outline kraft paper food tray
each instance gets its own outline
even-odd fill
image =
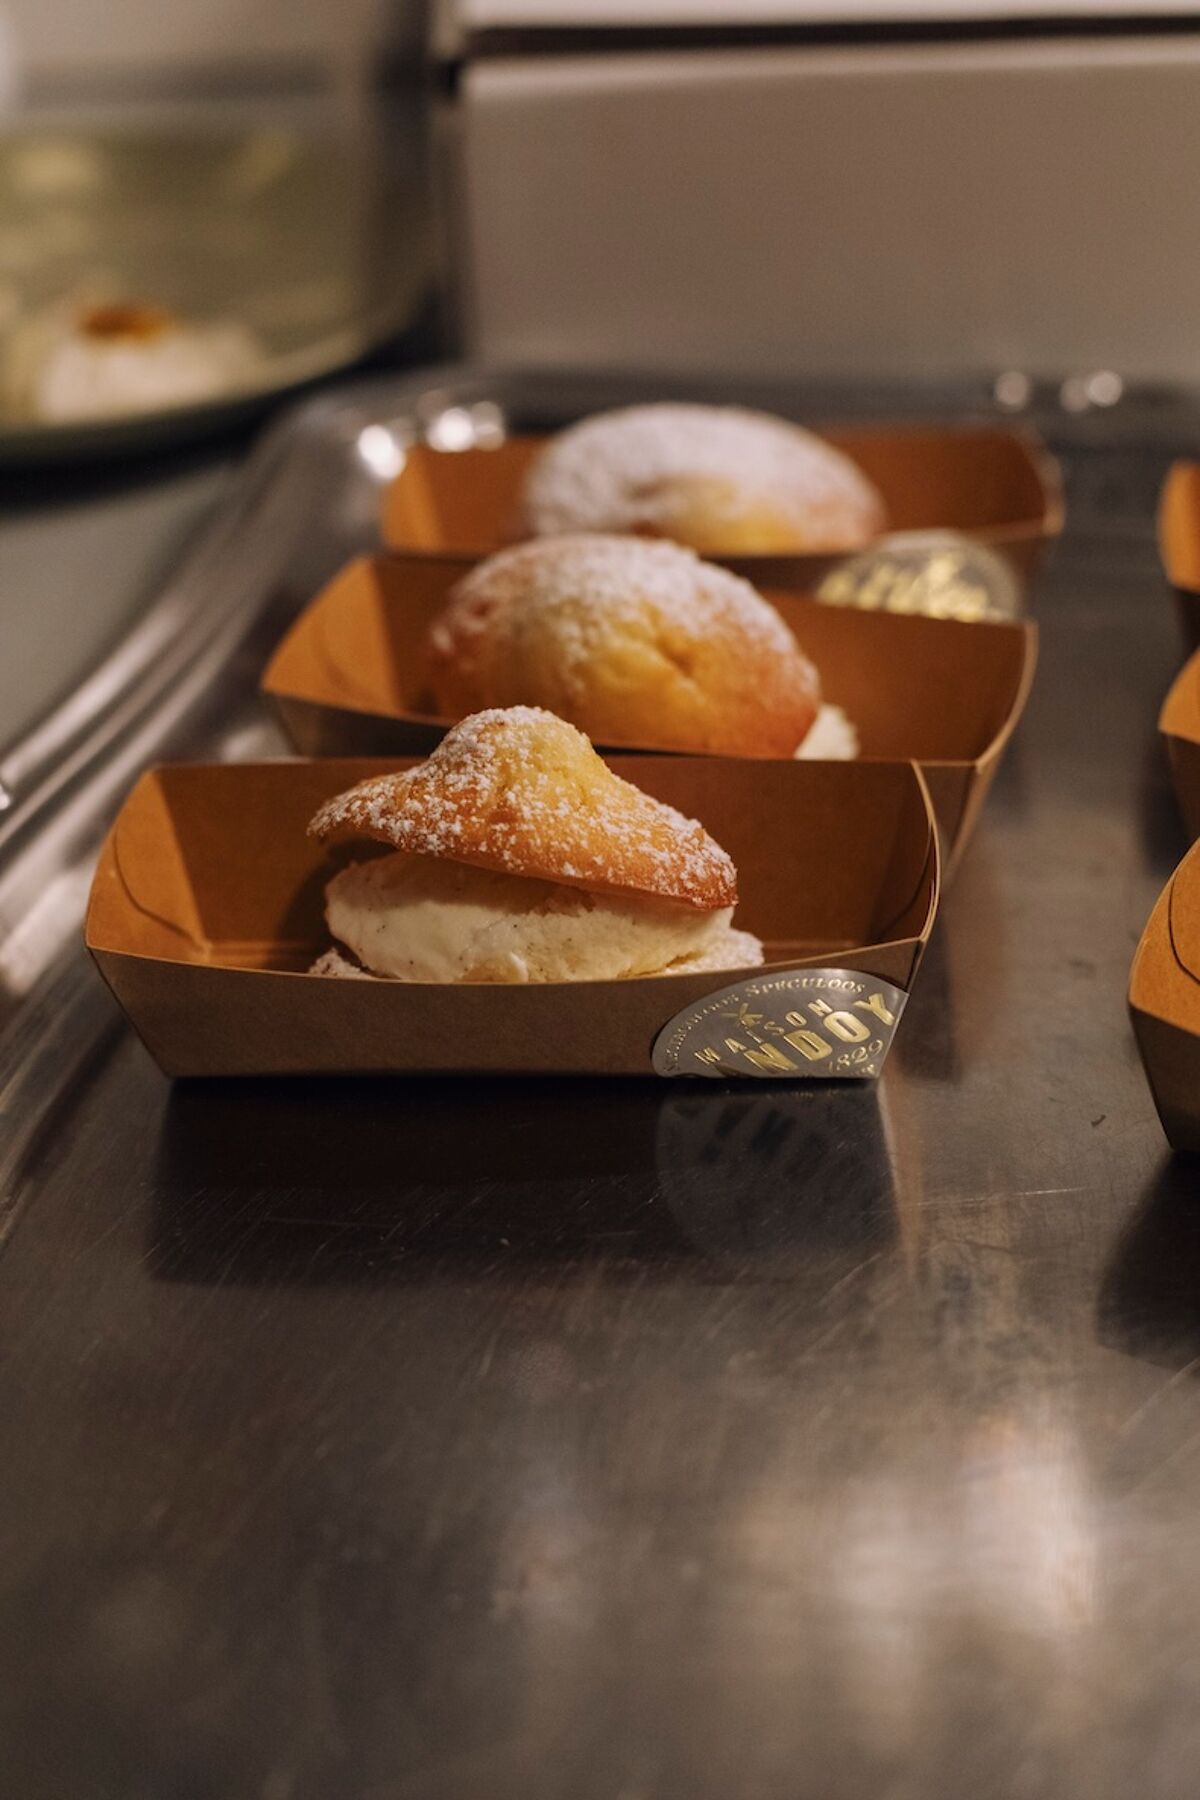
[[[1198,843],[1183,859],[1154,907],[1133,960],[1129,991],[1130,1012],[1145,1071],[1167,1138],[1176,1150],[1200,1152],[1200,847]]]
[[[1036,663],[1036,632],[1030,624],[953,622],[819,606],[795,594],[768,594],[820,671],[826,699],[844,707],[859,733],[864,760],[918,760],[932,796],[948,870],[964,850],[1004,750],[1024,707]],[[399,557],[352,562],[305,610],[278,648],[262,678],[295,747],[305,754],[427,754],[453,721],[434,715],[422,686],[421,648],[427,627],[458,574],[444,564]],[[607,744],[607,750],[645,750],[647,746]]]
[[[1158,535],[1161,562],[1174,593],[1177,614],[1184,641],[1189,652],[1200,647],[1200,463],[1178,460],[1169,471],[1161,494],[1158,517]]]
[[[1171,686],[1159,716],[1159,728],[1165,740],[1177,797],[1187,826],[1193,837],[1200,837],[1200,649],[1189,658]]]
[[[392,760],[170,766],[146,774],[128,798],[102,851],[92,889],[85,938],[109,986],[164,1072],[179,1076],[384,1073],[649,1074],[654,1043],[676,1015],[746,977],[711,973],[608,982],[515,986],[414,984],[328,978],[303,972],[329,942],[322,915],[324,885],[334,866],[365,851],[356,845],[331,853],[305,836],[306,823],[321,802],[363,778],[407,764]],[[892,995],[891,1014],[897,1019],[932,927],[939,886],[937,843],[927,791],[914,765],[756,764],[709,759],[615,757],[611,766],[641,787],[705,822],[738,864],[741,895],[736,922],[763,937],[772,969],[835,971],[868,1006],[875,991]],[[735,1073],[779,1074],[777,1053],[745,1040],[765,1066],[740,1058]],[[836,1060],[823,1050],[811,1073],[833,1073]],[[784,1059],[798,1074],[811,1071],[798,1054]],[[751,1010],[748,1030],[766,1029]],[[713,1073],[712,1063],[679,1072]]]
[[[849,454],[881,490],[888,510],[888,531],[951,528],[1003,553],[1022,577],[1030,576],[1047,542],[1061,531],[1063,516],[1062,486],[1057,464],[1033,434],[994,427],[914,428],[829,430],[822,435]],[[491,447],[444,452],[421,443],[406,450],[404,467],[385,492],[382,523],[385,545],[401,553],[436,557],[460,570],[523,536],[518,498],[525,471],[547,437],[514,435]],[[710,556],[761,585],[809,590],[840,558],[840,554]]]

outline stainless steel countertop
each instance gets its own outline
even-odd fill
[[[10,1225],[0,1262],[0,1757],[13,1795],[218,1800],[962,1800],[1194,1800],[1200,1763],[1200,1231],[1196,1168],[1167,1157],[1124,1013],[1128,960],[1153,899],[1184,846],[1153,724],[1178,651],[1151,535],[1152,498],[1169,454],[1200,438],[1200,407],[1045,422],[1066,456],[1073,520],[1035,599],[1043,652],[1031,706],[944,912],[882,1084],[858,1089],[497,1082],[167,1084],[75,962],[53,977],[0,1039],[0,1198]]]

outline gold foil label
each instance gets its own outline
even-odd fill
[[[954,532],[914,532],[890,534],[867,551],[842,561],[826,575],[817,590],[817,598],[827,604],[971,622],[992,619],[1012,619],[1020,613],[1020,589],[1011,568],[993,552]]]
[[[878,1078],[908,996],[889,982],[850,969],[822,968],[774,971],[746,979],[699,1000],[675,1015],[657,1035],[652,1052],[653,1069],[662,1076],[741,1077],[776,1079],[836,1078],[867,1079]]]

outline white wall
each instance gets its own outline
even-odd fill
[[[459,86],[460,207],[469,353],[496,366],[549,366],[929,379],[1013,368],[1056,374],[1111,369],[1130,379],[1200,379],[1196,306],[1200,253],[1191,207],[1200,182],[1200,36],[694,52],[480,59]]]

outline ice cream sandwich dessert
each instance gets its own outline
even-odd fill
[[[522,502],[523,528],[532,535],[585,531],[628,532],[670,538],[712,555],[827,553],[859,549],[888,527],[883,497],[851,458],[815,434],[787,420],[749,409],[661,402],[594,414],[554,436],[536,457],[525,478]]]
[[[597,981],[760,966],[762,943],[731,925],[738,897],[734,863],[700,825],[616,775],[577,728],[544,710],[519,706],[476,713],[452,729],[427,761],[407,770],[370,779],[324,803],[310,823],[309,834],[328,844],[349,841],[383,846],[384,853],[351,863],[334,874],[326,888],[325,918],[335,945],[314,963],[312,973],[437,983]]]
[[[459,582],[430,626],[425,645],[425,676],[436,711],[453,719],[482,708],[525,704],[546,707],[604,744],[756,757],[790,757],[798,752],[836,758],[855,754],[857,744],[843,722],[840,736],[822,700],[819,675],[777,610],[742,578],[675,543],[591,532],[532,540],[487,558]]]

